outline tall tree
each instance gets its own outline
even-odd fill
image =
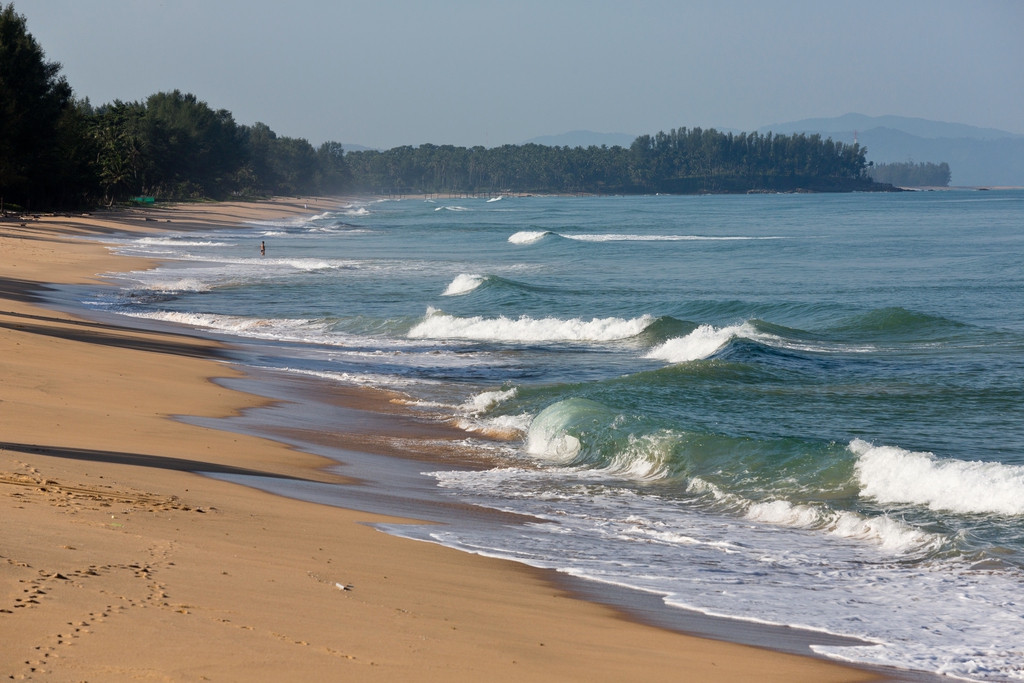
[[[60,63],[46,61],[44,51],[28,31],[25,17],[17,13],[12,3],[0,8],[0,192],[6,199],[28,206],[46,201],[47,195],[53,192],[51,175],[61,158],[58,149],[60,119],[72,109],[72,89],[60,72]]]

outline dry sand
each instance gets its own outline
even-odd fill
[[[148,263],[109,255],[105,248],[70,237],[111,231],[233,224],[254,217],[270,218],[337,205],[314,200],[279,200],[254,204],[213,204],[110,214],[0,223],[0,678],[56,681],[317,681],[330,680],[505,681],[867,681],[871,675],[827,662],[676,634],[626,620],[610,608],[578,600],[551,586],[542,571],[386,535],[361,523],[398,520],[288,499],[193,474],[191,470],[258,473],[348,485],[321,469],[332,462],[267,440],[187,425],[168,418],[176,414],[226,416],[266,400],[217,386],[209,378],[237,376],[239,372],[217,360],[215,342],[93,323],[38,306],[32,293],[37,284],[94,282],[96,273],[143,268]]]

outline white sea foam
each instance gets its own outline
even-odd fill
[[[487,203],[491,203],[499,201],[503,198],[502,196],[498,196],[487,200]]]
[[[519,245],[523,245],[532,244],[542,239],[547,235],[552,234],[550,231],[520,231],[510,236],[507,240],[511,243]]]
[[[145,288],[152,291],[173,292],[204,292],[211,291],[215,285],[211,283],[197,278],[189,277],[172,279],[150,279],[145,282]]]
[[[769,522],[708,513],[700,507],[670,504],[655,491],[632,490],[582,478],[576,469],[555,466],[541,469],[498,468],[482,472],[434,472],[439,486],[467,501],[552,522],[527,525],[516,534],[500,535],[491,531],[408,528],[409,534],[424,530],[432,540],[470,552],[509,559],[662,595],[668,605],[756,623],[774,624],[863,638],[867,647],[814,646],[815,651],[833,657],[940,673],[975,680],[1024,680],[1020,644],[1024,639],[1020,605],[1020,573],[1015,571],[976,572],[954,561],[904,562],[887,558],[891,547],[898,558],[908,543],[882,543],[890,517],[838,520],[835,533],[823,533],[810,513],[770,504],[757,509]],[[777,525],[797,527],[787,532],[771,528]]]
[[[572,398],[553,403],[540,412],[533,420],[529,428],[526,446],[526,451],[536,458],[549,464],[564,465],[571,463],[580,452],[582,445],[580,439],[568,431],[579,423],[608,422],[612,417],[612,412],[600,403],[580,398]]]
[[[434,209],[436,211],[446,210],[451,211],[460,212],[467,211],[471,211],[468,208],[460,206],[441,206]]]
[[[580,439],[568,431],[571,427],[596,421],[605,422],[614,414],[609,409],[595,402],[583,399],[569,399],[554,403],[539,413],[528,425],[526,448],[527,453],[548,465],[564,466],[576,459],[583,447]],[[674,446],[678,443],[678,435],[671,430],[663,430],[655,433],[639,436],[629,434],[624,445],[600,466],[578,470],[577,475],[583,477],[593,476],[642,481],[652,481],[665,478],[668,474]]]
[[[510,399],[516,396],[518,392],[518,388],[514,388],[506,390],[498,390],[482,392],[471,397],[463,404],[462,409],[467,412],[474,414],[484,413],[497,405]]]
[[[861,488],[861,495],[885,503],[907,503],[926,506],[931,509],[970,514],[992,513],[1011,516],[1024,515],[1024,467],[990,462],[965,461],[954,459],[939,458],[928,452],[913,452],[890,446],[875,446],[856,438],[848,447],[857,455],[856,472]]]
[[[610,233],[598,234],[570,234],[554,233],[550,231],[520,231],[509,237],[508,241],[514,244],[533,244],[549,234],[555,234],[566,239],[585,242],[663,242],[686,241],[748,241],[789,239],[782,236],[715,236],[693,235],[653,235]]]
[[[243,266],[250,268],[252,273],[273,274],[274,267],[283,267],[299,271],[315,271],[350,268],[367,264],[364,262],[345,259],[299,258],[264,258],[259,256],[246,258],[212,258],[208,256],[186,253],[178,256],[178,260],[189,261],[201,261],[220,265]]]
[[[205,240],[183,239],[170,236],[164,237],[144,237],[137,240],[133,240],[129,245],[179,246],[231,246],[233,243],[219,241]]]
[[[494,361],[467,354],[433,353],[397,353],[395,349],[366,351],[356,348],[364,345],[367,341],[366,337],[335,331],[331,322],[321,319],[289,318],[264,318],[193,312],[159,310],[146,312],[132,311],[117,311],[125,316],[175,323],[243,337],[334,347],[349,347],[329,351],[329,355],[356,359],[363,358],[369,360],[385,358],[388,364],[418,367],[431,366],[461,366]],[[372,344],[386,347],[414,347],[423,343],[414,340],[374,337]]]
[[[199,267],[181,266],[166,266],[151,270],[107,274],[112,278],[122,282],[125,289],[130,291],[144,289],[167,292],[206,292],[218,287],[243,285],[310,273],[340,269],[376,269],[377,265],[354,261],[314,259],[272,259],[248,258],[211,260],[190,254],[176,254],[177,261],[202,263]]]
[[[891,552],[897,553],[916,552],[937,549],[943,541],[943,537],[920,530],[900,520],[884,515],[866,516],[844,510],[830,521],[828,532],[833,535],[846,538],[872,542]]]
[[[745,515],[747,519],[766,523],[803,528],[812,528],[819,525],[821,521],[821,516],[818,510],[806,505],[796,505],[784,500],[754,503],[750,505]]]
[[[780,236],[714,236],[692,235],[653,235],[631,234],[563,234],[559,236],[573,240],[591,242],[651,241],[655,242],[666,241],[736,241],[759,240],[770,240],[787,239]]]
[[[785,500],[750,503],[745,515],[747,519],[769,524],[824,531],[834,536],[873,543],[890,552],[899,553],[914,552],[939,547],[943,537],[919,530],[901,521],[885,515],[877,516],[867,516],[847,511],[837,512],[822,506],[795,504]]]
[[[628,438],[627,445],[613,456],[606,466],[596,471],[620,478],[638,481],[653,481],[665,478],[669,472],[668,464],[671,460],[673,447],[679,439],[670,429],[656,433],[637,437],[631,434]]]
[[[347,267],[351,263],[347,261],[330,260],[310,258],[297,258],[293,259],[275,259],[271,260],[272,264],[277,265],[286,265],[297,270],[308,271],[326,270]]]
[[[670,339],[648,352],[644,357],[650,359],[662,360],[672,363],[680,363],[707,358],[713,354],[735,337],[740,336],[752,337],[758,333],[748,322],[739,325],[717,328],[707,324],[702,324],[686,336]]]
[[[260,227],[281,228],[296,228],[304,226],[312,219],[304,216],[284,219],[272,220],[252,220],[243,222],[246,224]]]
[[[267,319],[215,314],[175,311],[151,311],[147,312],[128,312],[124,314],[133,317],[171,322],[197,327],[201,327],[246,336],[257,336],[261,338],[280,339],[295,337],[299,333],[322,332],[324,327],[322,322],[309,319]]]
[[[389,375],[370,373],[358,373],[321,371],[299,368],[286,367],[284,368],[269,368],[267,369],[279,370],[295,374],[299,374],[337,381],[346,384],[355,384],[363,386],[380,387],[391,387],[402,388],[417,385],[438,383],[431,380],[405,378],[395,375]]]
[[[776,348],[815,353],[871,353],[877,351],[878,347],[846,344],[809,343],[787,339],[776,335],[758,331],[752,324],[746,322],[741,324],[719,328],[706,324],[701,325],[687,335],[670,339],[649,351],[644,357],[650,359],[663,360],[673,364],[703,359],[712,355],[734,338],[747,338]]]
[[[494,439],[507,440],[517,439],[527,432],[533,416],[527,413],[517,415],[506,415],[487,418],[459,417],[455,419],[456,426],[466,431],[480,434]]]
[[[249,220],[244,223],[248,225],[276,228],[303,228],[316,221],[330,220],[340,215],[351,216],[367,216],[371,213],[364,207],[351,204],[342,207],[337,211],[326,211],[319,214],[269,220]]]
[[[472,317],[461,318],[428,308],[427,317],[408,332],[409,338],[462,339],[510,342],[548,342],[559,341],[582,342],[599,342],[625,339],[637,335],[655,321],[649,314],[628,320],[620,318],[595,318],[589,321],[576,318],[567,320],[552,318],[535,319],[528,316],[513,319],[502,316],[495,318]]]
[[[319,226],[311,228],[303,235],[296,235],[299,237],[315,237],[317,233],[328,233],[334,235],[371,234],[377,232],[373,230],[362,228],[356,228],[346,225],[328,225],[324,226]]]
[[[475,274],[459,274],[448,286],[441,296],[453,296],[466,294],[476,289],[484,282],[485,278],[483,275]]]
[[[567,464],[573,461],[579,453],[581,447],[581,443],[578,438],[559,429],[540,425],[535,418],[529,429],[526,449],[529,454],[555,464]]]

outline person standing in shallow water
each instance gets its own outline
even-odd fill
[[[265,256],[265,241],[261,241],[261,245],[260,250],[261,256]]]

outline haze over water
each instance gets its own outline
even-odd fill
[[[567,198],[559,197],[357,202],[311,218],[119,242],[117,250],[171,260],[154,271],[121,275],[122,289],[87,302],[106,309],[265,341],[264,365],[338,381],[398,389],[429,419],[455,420],[493,468],[429,474],[453,499],[536,516],[553,523],[460,532],[431,528],[439,543],[662,593],[668,603],[720,615],[807,627],[867,639],[873,646],[817,648],[829,656],[987,680],[1024,679],[1024,417],[1024,192],[939,192],[894,194]]]

